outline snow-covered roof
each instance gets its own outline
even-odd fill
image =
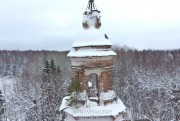
[[[107,91],[109,92],[101,92],[100,95],[100,99],[104,100],[108,100],[112,99],[116,97],[116,93],[112,90]]]
[[[96,103],[89,100],[87,100],[87,103],[88,107],[84,106],[77,109],[75,108],[69,107],[67,106],[67,102],[63,99],[60,110],[64,109],[65,112],[70,114],[74,117],[91,117],[108,116],[113,116],[115,117],[119,115],[120,113],[125,112],[126,107],[125,106],[122,101],[118,98],[116,102],[115,100],[112,104],[108,104],[104,106],[100,106]],[[62,107],[66,107],[67,108],[62,108]],[[107,113],[103,113],[103,111],[105,112]]]
[[[97,29],[96,28],[92,26],[91,28],[87,29],[83,29],[79,34],[77,38],[73,44],[73,47],[78,47],[93,46],[103,46],[105,45],[112,46],[112,44],[110,40],[105,38],[105,33],[103,32],[101,31],[103,30]]]
[[[90,57],[105,56],[112,56],[116,55],[116,53],[110,49],[92,49],[80,48],[82,49],[78,49],[77,51],[74,49],[73,49],[69,52],[67,56],[70,57]]]
[[[68,106],[68,102],[67,101],[70,97],[71,96],[67,96],[63,98],[62,103],[59,110],[61,111],[67,108]]]

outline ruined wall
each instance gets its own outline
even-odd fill
[[[89,78],[88,76],[93,73],[97,74],[98,76],[97,82],[98,84],[98,91],[101,92],[107,92],[108,90],[112,90],[112,70],[113,66],[112,57],[108,56],[110,57],[97,57],[79,58],[71,58],[72,67],[75,75],[77,75],[77,77],[80,81],[81,85],[81,91],[82,91],[86,90],[88,93],[88,82]]]
[[[112,66],[113,64],[112,57],[108,56],[110,57],[94,57],[80,58],[71,58],[71,63],[72,67],[88,68],[96,68],[105,67]]]

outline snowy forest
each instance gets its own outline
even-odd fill
[[[31,51],[33,50],[25,51],[13,51],[1,50],[0,55],[0,121],[62,121],[62,115],[59,109],[62,99],[67,93],[67,88],[70,83],[72,75],[71,69],[70,60],[67,56],[68,51],[61,52],[55,51]],[[124,103],[127,108],[125,119],[131,121],[180,121],[180,50],[142,50],[142,51],[125,47],[114,46],[113,49],[117,54],[114,59],[113,78],[113,83],[114,89],[119,97]]]

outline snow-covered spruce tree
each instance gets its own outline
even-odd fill
[[[43,102],[45,101],[46,97],[42,96],[42,90],[43,92],[42,85],[43,81],[42,80],[42,73],[44,73],[42,69],[45,67],[45,61],[46,57],[48,60],[52,57],[55,61],[56,66],[60,65],[62,71],[56,80],[58,80],[57,89],[56,89],[59,93],[60,101],[61,103],[61,99],[65,96],[66,90],[66,86],[65,86],[71,78],[69,75],[70,69],[70,62],[68,57],[67,59],[67,52],[47,51],[10,51],[2,50],[4,51],[0,51],[0,77],[3,77],[5,75],[9,75],[10,76],[4,78],[0,78],[0,80],[4,80],[3,83],[3,96],[7,98],[5,98],[6,104],[5,109],[6,107],[3,117],[4,117],[8,120],[12,120],[31,121],[41,121],[46,118],[44,114],[44,117],[42,111],[46,112],[45,111],[44,103]],[[55,67],[60,69],[57,70],[61,69],[59,67]],[[48,63],[49,65],[50,67],[50,63]],[[59,108],[57,105],[57,109]]]
[[[68,92],[70,96],[69,101],[69,105],[73,107],[76,107],[77,109],[78,105],[78,100],[80,92],[80,82],[75,75],[74,77],[73,75],[72,80],[68,88]]]
[[[48,60],[45,60],[45,64],[44,71],[47,75],[48,74],[50,70],[50,68]]]
[[[1,89],[0,92],[0,121],[1,121],[3,120],[3,116],[5,108],[5,100],[2,94]]]
[[[46,60],[46,62],[43,75],[43,81],[42,86],[43,92],[42,97],[46,98],[45,99],[43,103],[44,106],[43,113],[44,120],[53,120],[55,121],[57,117],[57,113],[59,108],[60,103],[59,103],[61,99],[61,93],[62,83],[60,83],[61,76],[61,72],[60,68],[55,66],[55,63],[53,59],[52,59],[50,63]]]

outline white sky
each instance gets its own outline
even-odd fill
[[[13,49],[26,50],[30,49],[37,50],[45,49],[52,50],[67,50],[71,48],[72,44],[76,37],[78,31],[82,29],[82,21],[83,13],[87,5],[88,0],[0,0],[0,50],[5,49]],[[175,49],[180,48],[180,0],[95,0],[96,5],[101,12],[102,20],[102,25],[101,29],[103,29],[109,37],[114,44],[125,45],[135,48],[140,49]]]

